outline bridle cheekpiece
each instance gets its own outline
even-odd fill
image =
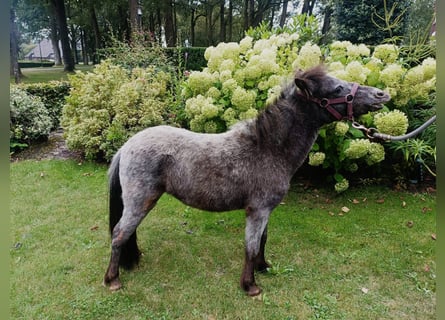
[[[353,101],[359,85],[357,83],[353,83],[350,93],[343,97],[341,97],[330,99],[325,98],[321,99],[305,95],[298,93],[298,95],[310,101],[317,103],[321,108],[325,109],[333,116],[338,120],[344,120],[354,121],[353,110]],[[347,106],[347,116],[342,116],[338,111],[333,108],[333,105],[341,104],[346,102]]]

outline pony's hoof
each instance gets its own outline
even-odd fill
[[[122,288],[122,285],[119,279],[114,279],[109,282],[105,282],[104,280],[103,285],[105,286],[109,286],[109,290],[113,292],[118,290]]]
[[[262,291],[261,288],[255,285],[253,285],[249,287],[246,293],[250,296],[253,297],[259,295],[261,292]]]
[[[266,273],[269,271],[267,270],[271,268],[271,265],[270,264],[266,262],[261,262],[263,263],[258,264],[255,266],[255,270],[259,272],[260,273]]]

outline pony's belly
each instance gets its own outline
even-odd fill
[[[241,195],[241,193],[236,194],[236,190],[234,190],[234,193],[229,195],[220,192],[207,190],[202,190],[198,192],[189,191],[185,191],[183,194],[175,192],[171,190],[167,190],[167,193],[172,195],[183,203],[191,207],[202,210],[209,211],[218,212],[235,210],[240,209],[244,209],[246,205],[246,197]]]

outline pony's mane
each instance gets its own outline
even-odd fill
[[[280,147],[285,143],[290,129],[293,124],[298,112],[294,106],[296,101],[295,94],[295,83],[291,83],[283,89],[279,97],[272,103],[267,106],[258,116],[254,121],[252,129],[258,143],[261,144],[266,144],[271,146]]]
[[[282,150],[283,146],[287,145],[290,131],[297,122],[301,125],[306,126],[312,126],[317,125],[318,119],[315,109],[311,118],[307,119],[302,109],[305,105],[297,94],[301,90],[296,86],[295,81],[290,81],[283,89],[275,101],[271,103],[254,119],[246,121],[240,123],[240,126],[233,126],[239,130],[247,130],[252,139],[259,145],[263,145],[273,149]],[[306,71],[298,70],[294,72],[294,79],[300,79],[317,84],[322,83],[327,73],[326,69],[323,65],[319,65]]]

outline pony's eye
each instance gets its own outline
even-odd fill
[[[335,89],[335,93],[337,94],[341,94],[343,90],[343,88],[341,85],[339,86]]]

